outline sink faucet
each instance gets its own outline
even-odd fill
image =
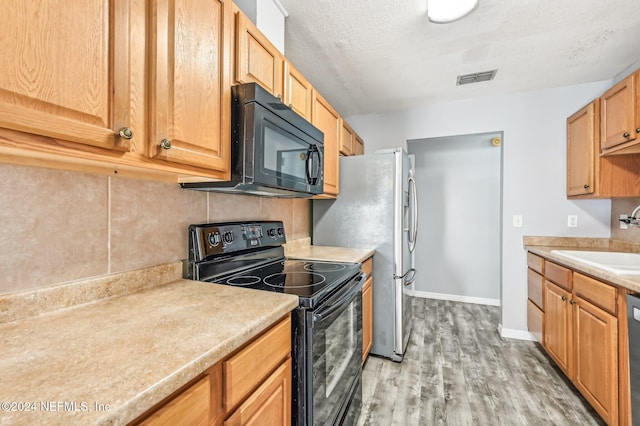
[[[632,226],[640,227],[640,219],[636,217],[638,216],[637,215],[640,211],[640,205],[638,205],[628,217],[623,219],[618,220],[622,222]]]

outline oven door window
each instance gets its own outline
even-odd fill
[[[344,405],[348,403],[349,391],[359,374],[362,355],[362,319],[361,292],[357,291],[339,310],[319,320],[316,319],[312,333],[313,385],[313,425],[331,424],[339,414]]]
[[[257,183],[284,188],[308,192],[313,192],[322,181],[322,167],[323,148],[313,138],[259,105],[255,105],[254,157],[256,176],[253,177]]]

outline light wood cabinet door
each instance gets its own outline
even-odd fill
[[[341,130],[339,148],[339,154],[347,156],[353,155],[354,151],[355,133],[346,121],[342,119],[341,122]]]
[[[354,143],[354,150],[353,155],[363,155],[364,153],[364,142],[362,138],[358,135],[356,133]]]
[[[284,57],[274,45],[264,36],[247,16],[240,11],[236,15],[236,44],[235,48],[236,66],[236,72],[235,79],[237,83],[245,83],[254,82],[259,84],[265,89],[277,97],[283,97],[283,71]]]
[[[604,93],[601,97],[601,149],[605,151],[622,144],[636,140],[640,131],[640,124],[637,100],[638,81],[638,73],[634,73]]]
[[[296,112],[310,122],[312,121],[312,93],[313,89],[311,85],[301,73],[289,62],[285,60],[284,63],[284,103],[292,108]]]
[[[228,173],[230,165],[230,82],[228,61],[231,44],[231,5],[220,0],[153,0],[151,7],[152,46],[150,83],[150,156],[171,162],[221,171]]]
[[[598,102],[594,101],[577,112],[567,119],[567,196],[591,194],[595,191],[595,171],[596,159],[599,136],[597,130],[597,122]]]
[[[574,384],[605,421],[608,425],[618,425],[618,358],[617,321],[616,317],[610,314],[581,298],[575,297],[574,327],[575,343],[575,373]]]
[[[312,123],[320,130],[324,133],[324,193],[333,196],[339,194],[339,156],[338,147],[340,138],[341,126],[341,119],[339,115],[323,97],[315,90],[313,90],[312,115]]]
[[[292,399],[291,388],[292,363],[290,357],[274,371],[254,393],[250,395],[224,423],[225,426],[289,426],[291,423],[291,401]]]
[[[131,2],[127,0],[88,0],[71,4],[64,0],[42,0],[36,1],[4,0],[0,9],[3,39],[0,49],[0,61],[2,68],[0,75],[0,127],[113,150],[128,151],[131,146],[131,140],[119,136],[119,129],[131,128],[132,97],[130,91],[130,72],[133,61],[144,61],[144,55],[131,54],[131,23],[141,16],[131,16]]]
[[[372,287],[373,283],[373,279],[370,275],[363,286],[362,295],[362,326],[363,330],[362,334],[363,344],[363,357],[362,362],[364,363],[368,355],[372,345],[373,303],[373,292]]]
[[[572,310],[570,305],[571,293],[570,293],[554,284],[549,281],[545,281],[545,301],[544,324],[544,346],[547,352],[551,357],[570,379],[573,380],[573,364],[572,360],[573,352],[573,341]]]

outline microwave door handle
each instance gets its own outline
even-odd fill
[[[306,158],[305,163],[305,167],[307,183],[312,184],[311,172],[310,168],[311,164],[311,159],[313,151],[312,152],[312,147],[309,147],[308,149]]]
[[[316,167],[316,172],[314,176],[314,185],[317,184],[319,178],[322,171],[321,160],[320,162],[321,157],[320,153],[317,148],[318,147],[315,147],[314,152],[317,156]]]
[[[317,183],[320,172],[320,154],[315,145],[310,147],[309,146],[306,162],[306,172],[307,182],[312,185],[316,185]],[[316,163],[316,170],[314,175],[311,174],[311,165],[312,161],[311,160],[315,153],[319,159]]]

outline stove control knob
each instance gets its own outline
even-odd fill
[[[211,232],[208,236],[208,240],[210,245],[214,247],[220,244],[220,234],[217,232]]]
[[[274,237],[276,236],[276,232],[277,232],[275,228],[272,228],[268,230],[267,233],[270,237]]]
[[[282,236],[284,233],[284,229],[280,227],[277,230],[277,232],[278,236]]]
[[[228,244],[233,242],[234,240],[234,236],[232,231],[228,231],[223,234],[223,238],[224,242]]]

